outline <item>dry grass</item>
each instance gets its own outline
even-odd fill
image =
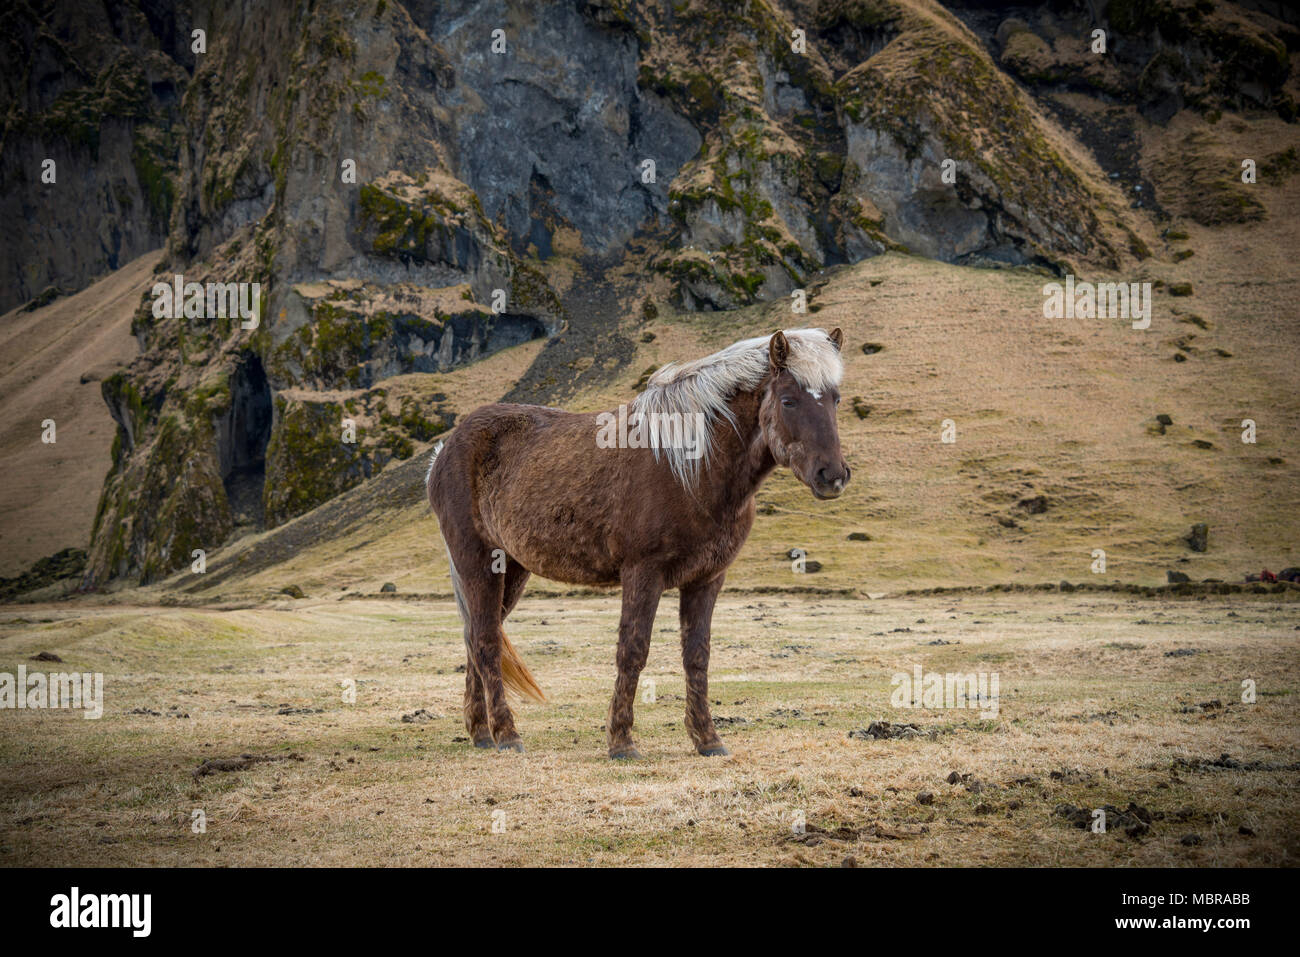
[[[460,717],[463,648],[450,602],[286,601],[252,609],[170,609],[69,605],[12,608],[0,619],[0,669],[103,671],[107,683],[105,717],[95,722],[67,712],[10,711],[0,714],[0,865],[661,864],[835,865],[851,855],[861,864],[1291,865],[1298,852],[1295,604],[1257,598],[1170,602],[1105,597],[1008,595],[847,601],[748,596],[725,598],[715,620],[712,697],[732,758],[699,759],[684,734],[674,595],[662,603],[646,677],[656,682],[656,702],[638,704],[636,729],[646,761],[623,765],[604,758],[603,722],[611,680],[618,605],[611,599],[524,598],[509,631],[552,700],[516,708],[528,754],[475,751],[466,741]],[[996,671],[1000,677],[999,714],[986,721],[974,710],[919,711],[890,708],[890,676],[918,664],[928,671]],[[1077,830],[1052,813],[1058,804],[1127,806],[1130,801],[1164,815],[1142,839]],[[302,757],[195,780],[191,773],[204,759],[248,753]],[[847,734],[880,718],[945,731],[933,737],[862,741]],[[1224,752],[1239,760],[1291,766],[1291,770],[1171,769],[1177,759],[1214,759]],[[981,792],[945,782],[954,769],[981,781]],[[59,653],[65,665],[38,665],[25,659],[42,649]],[[1242,678],[1258,682],[1258,703],[1239,704]],[[817,831],[795,836],[790,825],[800,811]],[[399,720],[421,707],[438,716],[425,724]],[[357,683],[357,704],[343,704],[341,681]],[[194,809],[206,813],[207,833],[191,833]],[[1214,699],[1225,707],[1185,713],[1179,709]],[[1195,656],[1166,657],[1175,648],[1197,649]],[[322,710],[281,716],[282,708]],[[496,811],[505,832],[491,832]]]

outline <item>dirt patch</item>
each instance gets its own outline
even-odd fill
[[[304,760],[300,755],[292,752],[286,755],[274,756],[243,754],[236,758],[216,758],[206,760],[192,772],[193,778],[197,779],[215,773],[225,773],[246,770],[260,763]]]

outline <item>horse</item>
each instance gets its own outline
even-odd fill
[[[712,613],[725,576],[754,524],[756,490],[777,467],[789,467],[820,501],[840,496],[852,475],[841,453],[836,416],[843,370],[841,329],[791,329],[743,340],[701,359],[668,365],[655,372],[628,411],[576,414],[549,407],[501,403],[485,405],[467,415],[433,451],[426,477],[427,495],[445,543],[467,654],[463,717],[474,747],[524,751],[505,692],[545,702],[541,688],[504,633],[503,625],[532,574],[575,585],[623,588],[616,655],[617,674],[606,726],[608,753],[614,759],[640,758],[632,736],[634,694],[647,657],[655,613],[664,590],[679,589],[682,658],[686,683],[686,730],[700,756],[729,754],[713,723],[707,694]]]

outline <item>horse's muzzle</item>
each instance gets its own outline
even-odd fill
[[[821,500],[835,499],[841,495],[851,476],[851,471],[846,463],[841,462],[837,467],[821,468],[816,472],[813,482],[808,483],[815,497]]]

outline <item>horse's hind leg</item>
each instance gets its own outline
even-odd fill
[[[496,746],[489,724],[487,703],[483,683],[480,679],[471,648],[469,626],[466,622],[466,648],[467,652],[466,683],[464,698],[464,715],[466,727],[475,747],[491,748]],[[507,617],[521,596],[530,574],[525,568],[510,558],[506,568],[502,599],[502,618]]]
[[[506,702],[501,660],[504,635],[501,627],[505,576],[492,571],[492,557],[488,548],[478,540],[462,540],[448,548],[456,571],[453,580],[466,624],[467,678],[465,701],[466,723],[477,746],[485,746],[482,718],[478,710],[481,699],[492,738],[498,750],[524,750],[515,727],[512,714]]]
[[[516,561],[508,558],[506,568],[502,602],[502,618],[505,619],[511,612],[521,597],[530,575],[529,571]]]
[[[470,641],[467,633],[466,642],[467,657],[466,674],[466,682],[463,703],[465,725],[475,748],[495,748],[495,742],[490,728],[484,691],[470,648]]]

